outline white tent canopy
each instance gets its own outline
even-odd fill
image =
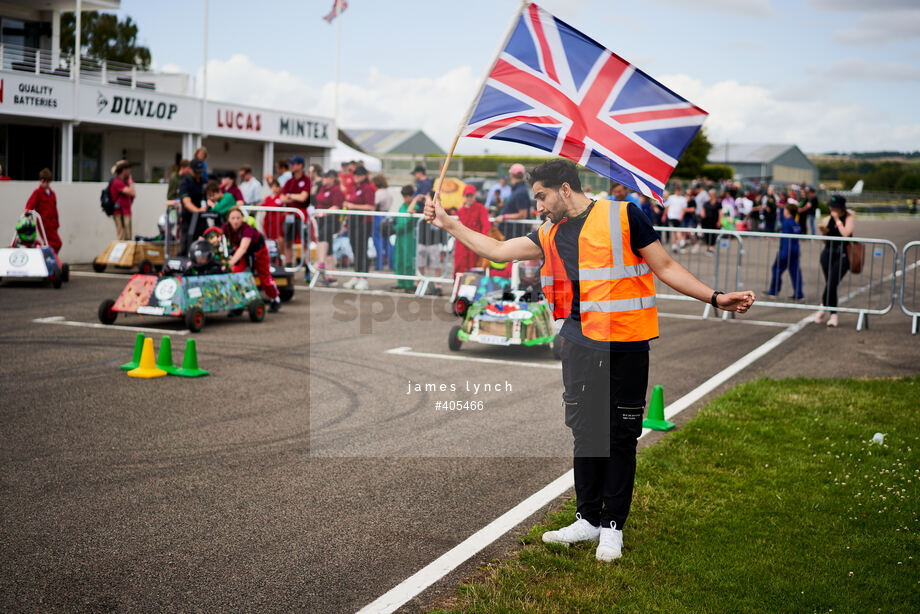
[[[363,160],[366,168],[370,172],[380,172],[382,168],[382,163],[379,159],[352,148],[337,140],[336,146],[331,153],[331,168],[336,169],[340,168],[342,162],[349,162],[353,160]]]

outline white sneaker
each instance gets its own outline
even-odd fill
[[[545,532],[542,536],[542,542],[560,544],[567,546],[570,544],[583,541],[597,541],[601,532],[601,528],[593,525],[586,520],[582,519],[580,514],[576,514],[577,521],[572,524],[558,530]]]
[[[353,277],[344,283],[343,286],[345,288],[351,289],[355,287],[356,283],[358,282],[358,278]]]
[[[837,327],[838,325],[838,316],[836,313],[832,313],[827,323],[828,328],[829,327]]]
[[[616,523],[611,520],[611,528],[604,527],[600,529],[599,542],[596,552],[596,559],[601,561],[608,562],[620,558],[622,554],[623,538],[621,530],[615,529]]]
[[[358,278],[354,286],[354,290],[369,290],[369,285],[367,279],[362,278]]]
[[[826,318],[827,314],[824,310],[820,310],[815,314],[814,321],[816,324],[820,324],[824,322]]]

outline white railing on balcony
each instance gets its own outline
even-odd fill
[[[85,56],[80,57],[80,82],[95,83],[158,91],[164,93],[184,95],[191,94],[190,79],[189,75],[182,73],[171,73],[139,69],[136,65]],[[34,73],[38,75],[72,79],[73,55],[68,53],[55,53],[49,49],[38,49],[7,44],[0,44],[0,70]]]

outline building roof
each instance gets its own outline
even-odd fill
[[[413,154],[445,153],[442,148],[421,130],[397,129],[341,129],[353,142],[357,144],[359,149],[373,155],[382,155],[394,153]]]
[[[798,147],[793,144],[760,144],[728,143],[726,144],[714,145],[708,156],[708,162],[713,164],[736,163],[770,163],[791,149]]]
[[[76,0],[4,0],[3,4],[10,5],[33,11],[50,11],[55,10],[64,12],[76,10]],[[120,0],[82,0],[81,7],[82,11],[105,10],[118,10],[120,7]]]

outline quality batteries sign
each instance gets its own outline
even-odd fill
[[[183,97],[150,93],[145,93],[141,90],[125,88],[97,87],[81,87],[79,107],[81,119],[108,124],[117,124],[180,131],[197,131],[199,110],[194,100]]]
[[[46,79],[39,77],[21,77],[17,75],[4,74],[0,79],[0,113],[55,118],[66,118],[72,115],[73,103],[73,88],[70,82],[63,80]]]

